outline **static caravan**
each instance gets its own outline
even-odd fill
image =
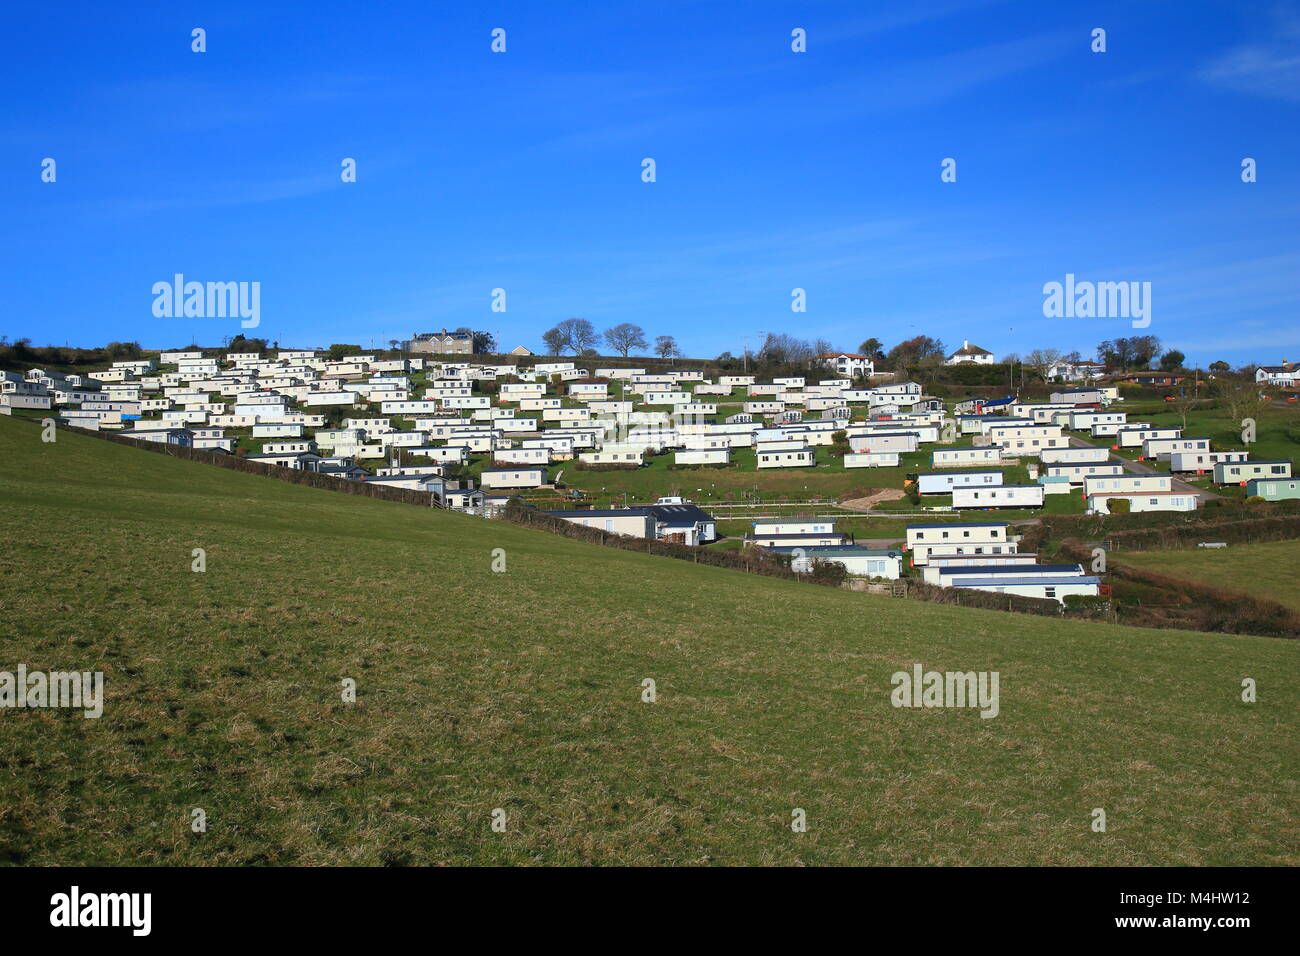
[[[1151,493],[1172,491],[1172,478],[1168,475],[1149,475],[1122,474],[1110,476],[1087,476],[1084,481],[1084,496],[1090,496],[1101,493]]]
[[[918,445],[918,438],[915,432],[891,431],[887,432],[869,432],[857,434],[848,434],[851,451],[857,453],[868,453],[886,451],[901,453],[916,452]]]
[[[720,448],[706,448],[684,449],[676,451],[674,461],[678,465],[726,465],[730,463],[730,448],[725,446]]]
[[[1110,503],[1117,499],[1123,498],[1129,501],[1131,513],[1150,511],[1194,511],[1197,507],[1197,497],[1195,493],[1167,491],[1163,492],[1109,492],[1092,494],[1087,497],[1087,511],[1091,514],[1104,514],[1110,512]]]
[[[1097,424],[1109,424],[1122,425],[1127,423],[1127,412],[1072,411],[1070,415],[1069,427],[1074,430],[1089,431]]]
[[[1053,464],[1063,462],[1101,462],[1109,460],[1112,451],[1107,447],[1103,446],[1085,446],[1081,447],[1068,447],[1044,449],[1040,450],[1039,455],[1040,461],[1046,464]]]
[[[1249,480],[1261,478],[1290,478],[1292,473],[1290,460],[1247,460],[1238,462],[1219,462],[1214,465],[1214,484],[1238,484],[1244,487]]]
[[[522,447],[518,448],[495,449],[493,456],[494,463],[515,464],[528,464],[547,465],[550,461],[550,449],[545,447]]]
[[[1037,508],[1043,506],[1045,498],[1045,487],[1039,483],[1025,485],[1003,485],[992,487],[954,487],[953,492],[953,506],[960,509],[971,508]]]
[[[1143,443],[1143,452],[1140,460],[1145,459],[1170,460],[1174,453],[1208,452],[1210,448],[1210,440],[1205,438],[1184,438],[1180,437],[1168,439],[1149,439]]]
[[[744,546],[755,546],[769,548],[800,548],[842,546],[849,543],[847,534],[837,532],[814,533],[747,534],[743,540]]]
[[[1152,428],[1150,423],[1131,423],[1110,422],[1092,425],[1090,432],[1093,438],[1114,438],[1121,429],[1138,428]]]
[[[546,469],[535,467],[521,467],[517,468],[484,469],[480,476],[480,484],[483,489],[519,489],[538,488],[546,483]]]
[[[921,495],[947,494],[960,487],[988,487],[1001,485],[1003,481],[1002,471],[996,470],[969,470],[923,473],[918,474],[918,490]]]
[[[1146,428],[1129,426],[1120,429],[1116,434],[1116,443],[1120,448],[1133,447],[1142,447],[1144,442],[1153,439],[1169,439],[1181,437],[1181,428],[1159,427]]]
[[[781,547],[770,549],[779,553],[793,555],[791,569],[799,573],[811,573],[817,563],[836,563],[842,565],[849,575],[894,580],[902,576],[902,552],[862,548],[852,545],[797,548]]]
[[[1293,478],[1259,478],[1247,480],[1247,496],[1258,496],[1270,501],[1300,499],[1300,482]]]
[[[808,520],[790,519],[767,519],[752,521],[752,534],[760,537],[765,536],[799,534],[809,535],[814,534],[829,534],[835,531],[833,519],[812,519]]]
[[[897,467],[899,463],[899,453],[894,451],[874,452],[850,453],[844,455],[843,462],[845,468]]]
[[[260,423],[252,425],[252,438],[297,438],[303,436],[303,428],[302,424],[280,423]]]
[[[1016,577],[1009,575],[997,575],[989,577],[976,577],[962,578],[955,582],[952,587],[980,590],[1029,597],[1054,599],[1063,604],[1065,597],[1073,595],[1094,596],[1099,595],[1100,578],[1086,575],[1065,575],[1058,577]]]
[[[1175,473],[1203,473],[1207,471],[1212,471],[1215,465],[1220,462],[1243,462],[1248,460],[1248,451],[1222,451],[1216,452],[1173,453],[1170,457],[1171,471]]]
[[[638,444],[635,449],[630,449],[625,446],[609,446],[600,450],[580,453],[578,457],[580,462],[585,464],[639,466],[643,464],[643,457],[645,445]]]
[[[984,464],[997,464],[1000,460],[1000,450],[995,447],[973,447],[964,448],[935,449],[932,453],[932,468],[940,468],[961,467]]]
[[[1099,461],[1064,461],[1043,465],[1043,473],[1045,477],[1067,477],[1072,485],[1082,485],[1088,476],[1110,476],[1124,474],[1124,468],[1121,462]]]
[[[1008,526],[1004,523],[963,523],[959,524],[927,524],[909,525],[906,530],[907,549],[912,552],[912,565],[919,567],[926,565],[931,555],[938,556],[963,555],[1000,555],[1017,553],[1017,544],[1008,538]]]
[[[773,468],[814,467],[816,463],[814,448],[804,447],[800,449],[764,452],[756,452],[757,464],[758,469]]]
[[[980,564],[973,563],[966,565],[948,565],[934,569],[927,567],[923,573],[928,584],[931,580],[939,587],[952,587],[964,580],[992,577],[1027,579],[1078,577],[1085,573],[1079,564],[1056,564],[1010,565],[999,563]]]

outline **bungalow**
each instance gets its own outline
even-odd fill
[[[563,510],[542,512],[580,526],[593,528],[610,533],[631,537],[650,539],[655,537],[656,518],[650,508],[626,508],[624,509],[611,509]]]
[[[953,508],[1037,508],[1043,506],[1045,498],[1045,487],[1040,484],[1028,484],[1024,485],[1002,485],[990,488],[982,487],[954,487],[953,492]]]
[[[1300,499],[1300,482],[1293,478],[1255,478],[1247,481],[1247,495],[1251,497],[1257,496],[1269,501]]]
[[[771,468],[810,467],[816,466],[815,452],[812,447],[804,447],[793,450],[787,450],[756,453],[758,469]]]
[[[1292,463],[1288,460],[1247,460],[1236,462],[1219,462],[1214,465],[1213,480],[1215,484],[1238,484],[1244,487],[1251,478],[1290,478],[1292,474]]]
[[[717,539],[716,519],[694,504],[676,499],[663,499],[649,507],[655,521],[655,534],[658,539],[676,542],[692,546],[709,543]]]
[[[912,565],[919,567],[926,565],[931,556],[964,555],[994,555],[1013,554],[1018,550],[1015,542],[1009,540],[1007,523],[964,523],[960,524],[924,524],[908,525],[906,529],[907,549],[912,552]]]
[[[1086,495],[1087,514],[1103,514],[1110,513],[1110,504],[1117,499],[1125,499],[1129,501],[1130,512],[1163,511],[1194,511],[1197,507],[1197,496],[1194,492],[1160,491],[1148,492],[1102,492]]]

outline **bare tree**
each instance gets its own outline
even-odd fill
[[[680,354],[677,344],[674,337],[666,335],[661,335],[656,337],[655,342],[655,353],[664,359],[670,359]]]
[[[647,342],[642,328],[632,323],[621,323],[603,332],[603,337],[610,348],[626,359],[633,349],[647,349]]]
[[[551,355],[558,355],[567,349],[576,355],[594,346],[597,340],[595,331],[590,321],[580,318],[570,318],[563,321],[542,336]]]

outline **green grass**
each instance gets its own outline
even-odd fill
[[[107,708],[99,721],[51,710],[0,711],[0,861],[30,864],[651,864],[1297,864],[1297,643],[1071,622],[849,593],[589,545],[496,522],[280,483],[63,432],[49,445],[32,424],[0,417],[0,668],[104,670]],[[970,710],[896,710],[889,705],[890,675],[920,661],[926,668],[1001,672],[1001,716],[986,721]],[[1242,704],[1238,685],[1246,675],[1260,682],[1260,702]],[[359,703],[340,702],[340,679],[358,681]],[[207,810],[208,833],[189,832],[192,808]],[[808,810],[808,833],[788,829],[794,807]],[[191,573],[191,548],[207,549],[207,573]],[[1090,831],[1092,808],[1107,809],[1108,833]],[[657,681],[658,703],[640,702],[642,679]],[[492,548],[506,550],[508,572],[491,572]],[[509,812],[507,833],[490,830],[495,807]]]
[[[1300,588],[1296,576],[1300,563],[1300,539],[1231,546],[1223,549],[1180,549],[1143,552],[1115,552],[1110,556],[1113,562],[1189,580],[1198,584],[1231,591],[1238,591],[1254,597],[1272,600],[1300,610]]]

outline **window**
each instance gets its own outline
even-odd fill
[[[1056,598],[1056,586],[1046,586],[1045,589],[1045,597],[1050,598]]]

